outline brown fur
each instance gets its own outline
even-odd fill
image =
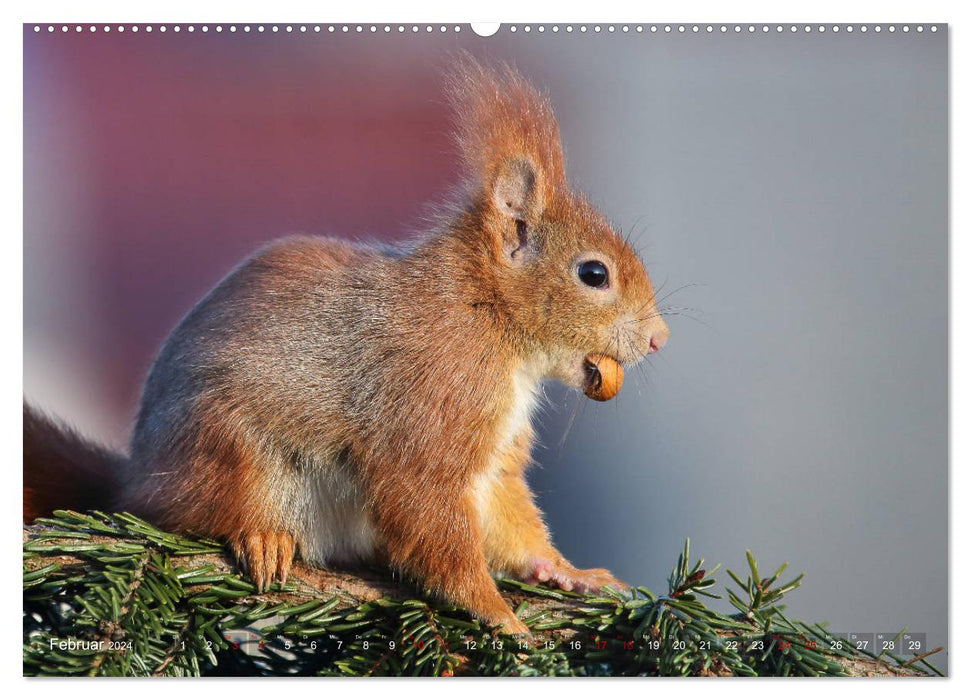
[[[549,534],[525,480],[525,470],[530,461],[530,451],[533,440],[532,430],[528,429],[517,435],[510,448],[501,458],[501,475],[492,491],[487,495],[485,505],[481,513],[483,532],[484,554],[490,569],[520,578],[530,577],[531,557],[556,558],[556,550],[551,546]]]
[[[426,236],[400,248],[365,247],[323,238],[291,238],[272,244],[235,269],[188,314],[164,344],[146,381],[127,466],[114,493],[116,505],[142,514],[165,526],[226,539],[261,587],[286,575],[295,551],[319,565],[362,557],[386,561],[442,596],[515,633],[526,631],[499,595],[489,573],[500,571],[529,580],[548,580],[567,588],[595,588],[615,580],[604,570],[577,571],[555,549],[523,476],[532,444],[528,400],[540,378],[556,378],[583,389],[583,357],[597,352],[631,364],[665,341],[668,331],[654,309],[653,291],[642,265],[628,245],[582,197],[567,188],[557,126],[549,103],[509,67],[491,71],[465,59],[448,80],[466,179],[457,201],[443,210],[440,224]],[[601,259],[609,268],[610,284],[602,290],[584,286],[575,276],[579,259]],[[38,469],[33,455],[24,468]]]
[[[55,509],[68,509],[85,510],[103,507],[110,502],[117,488],[117,472],[125,462],[122,457],[84,440],[73,431],[25,405],[23,413],[23,426],[24,438],[23,449],[25,466],[23,495],[24,511],[24,522],[30,522],[38,517],[51,515]]]

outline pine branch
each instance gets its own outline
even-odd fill
[[[780,600],[799,585],[801,576],[776,586],[785,565],[763,579],[750,553],[747,580],[728,572],[740,590],[729,592],[729,601],[739,612],[728,616],[708,609],[701,598],[713,598],[714,570],[706,571],[701,560],[691,566],[687,541],[670,578],[667,594],[657,595],[645,588],[594,595],[582,595],[506,580],[499,583],[505,597],[534,634],[529,642],[497,634],[459,608],[422,596],[414,587],[379,569],[351,573],[320,570],[296,564],[289,582],[260,594],[238,571],[219,543],[166,533],[128,514],[59,512],[24,529],[24,675],[152,676],[156,675],[923,675],[916,667],[937,672],[925,655],[907,660],[859,655],[846,640],[836,640],[822,627],[788,619]]]

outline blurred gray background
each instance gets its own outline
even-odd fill
[[[663,351],[632,372],[619,398],[603,406],[551,385],[532,482],[560,547],[579,566],[606,566],[626,580],[661,590],[686,536],[695,554],[744,574],[747,547],[769,572],[783,560],[808,576],[790,597],[790,613],[847,632],[926,632],[929,647],[948,643],[948,480],[948,107],[947,32],[792,32],[747,33],[737,33],[508,32],[484,40],[470,34],[267,36],[36,36],[25,28],[25,396],[110,443],[123,444],[151,353],[183,312],[236,261],[261,242],[294,230],[395,238],[418,225],[422,202],[440,196],[455,175],[437,77],[447,52],[462,47],[483,58],[509,60],[549,91],[560,119],[571,177],[622,230],[632,234],[667,305],[685,308],[669,318],[673,336]]]

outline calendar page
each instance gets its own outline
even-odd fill
[[[242,22],[24,23],[23,28],[23,674],[27,676],[935,676],[948,674],[949,25],[930,22],[330,23]]]

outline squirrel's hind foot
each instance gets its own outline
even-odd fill
[[[240,535],[232,544],[237,560],[252,578],[259,592],[263,591],[275,581],[285,583],[291,568],[295,552],[295,540],[290,534],[282,532],[258,532]]]

